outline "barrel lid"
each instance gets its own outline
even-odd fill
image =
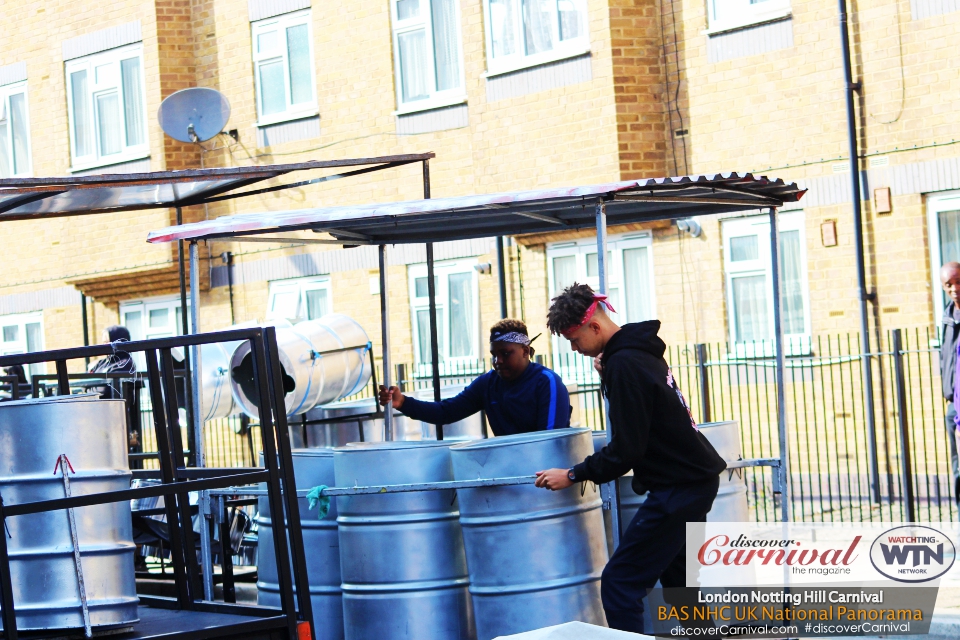
[[[340,452],[352,452],[352,453],[375,450],[394,450],[456,446],[457,443],[445,441],[427,440],[421,440],[419,441],[397,441],[375,442],[357,442],[349,443],[345,446],[333,448],[333,451]]]
[[[0,403],[0,408],[46,404],[70,402],[81,402],[100,401],[111,402],[123,402],[123,400],[107,400],[101,399],[98,393],[91,392],[91,393],[76,394],[70,395],[61,395],[37,398],[31,398],[7,401]]]
[[[316,447],[312,448],[295,448],[291,450],[292,457],[332,457],[333,453],[333,448],[325,448]]]
[[[464,450],[498,447],[569,437],[574,437],[583,433],[591,433],[592,429],[584,428],[563,428],[559,429],[539,431],[491,438],[456,444],[452,447],[452,452]]]

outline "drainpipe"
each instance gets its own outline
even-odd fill
[[[866,284],[861,196],[862,195],[859,160],[859,141],[856,123],[855,108],[856,93],[862,89],[861,83],[852,81],[851,60],[846,0],[838,0],[845,87],[846,111],[854,230],[859,294],[861,346],[862,354],[861,358],[868,446],[870,456],[872,493],[874,502],[880,503],[880,483],[878,459],[871,356],[867,302],[876,302],[876,294],[867,291]]]

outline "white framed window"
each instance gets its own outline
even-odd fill
[[[960,261],[960,190],[927,197],[926,201],[928,220],[928,235],[930,239],[931,279],[931,290],[933,294],[933,322],[935,327],[939,327],[943,311],[949,299],[942,287],[939,274],[941,266],[946,262]]]
[[[317,111],[311,17],[311,10],[305,10],[291,13],[251,23],[258,122],[260,126],[316,115]]]
[[[652,250],[652,235],[649,231],[608,236],[607,283],[609,301],[618,312],[613,318],[620,324],[638,322],[656,318]],[[599,290],[599,275],[596,239],[588,238],[574,241],[549,244],[546,250],[548,277],[551,299],[575,282],[588,285]],[[553,348],[558,371],[564,378],[573,380],[584,375],[593,378],[593,368],[572,361],[580,357],[571,350],[567,340],[559,336],[553,336]],[[589,380],[575,380],[584,384]]]
[[[146,102],[143,75],[142,45],[136,44],[68,61],[65,66],[71,149],[73,170],[77,170],[143,158],[150,154],[146,130]]]
[[[306,320],[313,320],[332,312],[332,295],[330,282],[328,277],[283,280],[271,282],[269,286],[268,303],[266,320],[287,320],[293,323]]]
[[[163,296],[142,300],[120,302],[119,306],[120,324],[126,327],[130,333],[132,341],[179,336],[183,334],[181,307],[179,296]],[[146,363],[143,353],[138,352],[132,355],[139,371],[146,371]]]
[[[480,363],[482,357],[479,347],[479,303],[478,282],[475,259],[435,262],[434,274],[435,278],[438,340],[441,374],[464,372],[471,367]],[[414,349],[418,375],[427,375],[430,369],[431,357],[429,307],[427,268],[425,263],[408,266]]]
[[[582,54],[589,51],[589,32],[586,0],[483,0],[486,29],[487,65],[487,75],[494,75]]]
[[[708,20],[709,26],[707,33],[718,33],[756,24],[785,18],[791,15],[791,7],[790,0],[708,0]]]
[[[768,215],[761,215],[724,221],[722,225],[728,318],[730,337],[738,357],[761,357],[774,355],[775,336],[770,243],[770,227]],[[787,356],[810,354],[811,348],[806,249],[803,212],[779,213],[779,242],[782,322]]]
[[[30,176],[32,172],[29,125],[29,113],[26,82],[19,82],[0,87],[0,178]]]
[[[43,351],[43,322],[42,313],[31,313],[0,316],[0,355],[11,355]],[[37,363],[25,366],[25,372],[29,380],[33,375],[45,373],[45,363]]]
[[[398,113],[462,103],[466,98],[463,82],[459,3],[455,0],[392,0],[393,42]]]

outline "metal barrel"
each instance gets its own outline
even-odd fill
[[[345,634],[346,640],[472,640],[476,638],[468,589],[468,574],[454,490],[443,490],[392,494],[337,497]],[[432,441],[409,442],[357,443],[334,450],[334,466],[337,486],[397,484],[448,481],[453,479],[449,443]]]
[[[745,479],[741,469],[721,472],[719,490],[707,519],[711,522],[746,522],[750,520]],[[700,424],[699,430],[710,442],[725,461],[733,462],[742,459],[742,453],[739,425],[735,420]]]
[[[482,439],[484,435],[484,424],[480,413],[478,412],[459,421],[448,425],[444,425],[443,430],[444,440],[453,437],[463,440],[474,439]],[[437,436],[436,431],[436,425],[424,422],[415,422],[411,418],[410,422],[416,424],[423,440],[435,440]],[[441,399],[447,399],[456,396],[466,388],[467,384],[449,385],[441,387]],[[418,390],[414,395],[419,400],[430,402],[434,402],[434,393],[432,388]]]
[[[632,487],[633,473],[629,473],[617,479],[620,497],[620,523],[621,531],[625,530],[646,498],[646,494],[638,495]],[[603,514],[604,527],[609,555],[614,552],[613,539],[612,519],[609,511],[604,509]],[[594,453],[606,446],[606,431],[593,431]]]
[[[339,546],[336,501],[331,501],[330,510],[323,520],[318,519],[316,510],[310,511],[306,498],[299,498],[303,540],[306,556],[309,587],[317,640],[340,640],[344,639]],[[273,525],[267,496],[260,496],[259,501],[258,582],[258,605],[281,607],[281,602],[275,550]],[[296,486],[304,490],[320,485],[334,486],[333,451],[329,449],[295,449],[292,453]]]
[[[128,489],[132,478],[128,466],[125,412],[123,400],[100,400],[94,395],[47,398],[0,403],[0,491],[6,504],[18,504],[66,497],[63,476],[55,468],[61,454],[66,454],[70,463],[70,489],[73,496]],[[57,510],[6,519],[10,568],[19,630],[71,629],[84,627],[83,613],[68,512]],[[76,530],[91,626],[100,629],[126,626],[138,621],[131,510],[129,501],[75,508]]]
[[[329,314],[317,319],[299,323],[291,327],[277,327],[278,354],[281,365],[287,415],[299,415],[318,405],[330,403],[357,393],[366,385],[372,374],[371,365],[368,357],[369,339],[361,326],[354,319],[342,314]],[[255,418],[258,414],[258,402],[257,390],[253,377],[253,365],[249,342],[242,342],[233,353],[230,364],[232,393],[241,410]]]
[[[306,424],[304,428],[305,436],[306,447],[337,447],[360,441],[377,442],[384,440],[384,422],[382,417],[378,418],[373,416],[377,409],[377,401],[374,397],[356,400],[342,401],[315,407],[305,414],[307,422],[322,420],[330,422]],[[409,420],[397,411],[393,413],[394,432],[402,436]],[[297,424],[293,421],[291,428],[296,428]]]
[[[603,529],[600,492],[591,483],[554,492],[527,485],[458,490],[460,511],[479,640],[486,640],[572,621],[606,625],[600,598],[600,574],[608,558]],[[569,468],[594,452],[589,429],[570,428],[494,438],[459,444],[450,448],[456,480],[527,475],[547,468]]]

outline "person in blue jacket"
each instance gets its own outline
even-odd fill
[[[534,353],[526,326],[521,320],[505,319],[496,323],[490,330],[490,349],[493,369],[478,377],[457,396],[438,402],[427,402],[403,395],[397,387],[380,387],[379,400],[382,405],[392,402],[394,408],[410,418],[433,424],[453,424],[483,409],[494,436],[498,436],[568,427],[571,410],[568,392],[559,375],[547,368],[531,360]]]

